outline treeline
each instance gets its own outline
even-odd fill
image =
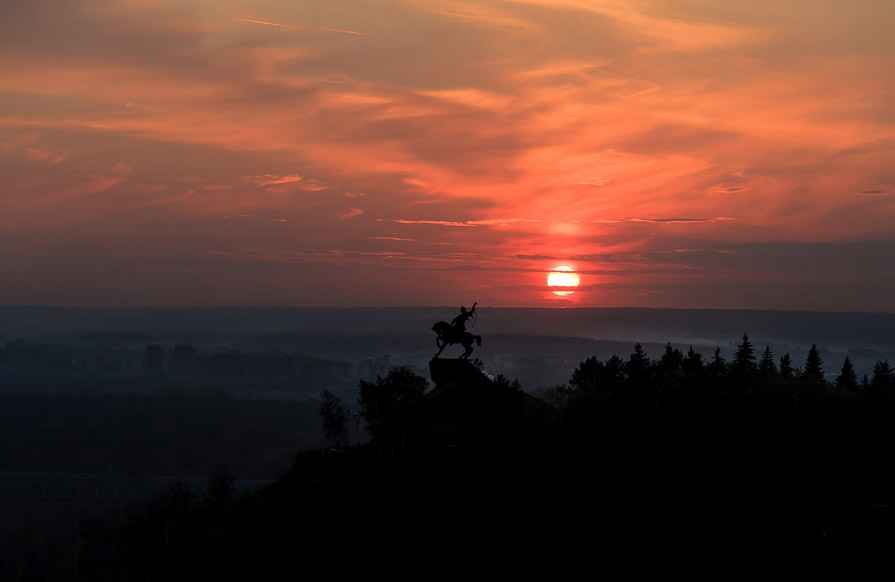
[[[745,333],[729,362],[722,357],[718,348],[708,360],[691,347],[686,354],[668,344],[660,358],[652,360],[637,343],[627,360],[614,356],[605,361],[589,357],[576,368],[567,386],[544,390],[541,395],[562,412],[577,409],[585,414],[596,407],[605,410],[664,410],[689,417],[743,415],[759,418],[764,415],[786,414],[813,415],[839,408],[841,412],[854,412],[867,407],[877,408],[880,413],[886,413],[895,394],[895,374],[888,361],[877,361],[871,378],[866,375],[859,381],[850,358],[846,356],[834,380],[828,380],[819,350],[813,343],[802,366],[796,365],[786,352],[777,361],[769,346],[759,354]]]

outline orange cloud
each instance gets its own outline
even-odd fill
[[[419,0],[399,3],[371,0],[352,8],[275,0],[265,5],[264,18],[248,19],[239,3],[141,5],[122,0],[83,3],[45,0],[16,4],[0,25],[0,163],[7,186],[0,195],[0,219],[6,231],[27,238],[49,228],[85,237],[143,232],[133,243],[148,254],[157,232],[177,222],[197,262],[213,248],[338,249],[322,257],[357,257],[398,267],[530,273],[546,267],[533,257],[637,256],[638,297],[687,297],[657,271],[705,286],[706,269],[689,269],[667,259],[682,248],[723,250],[727,244],[889,241],[895,214],[891,168],[895,139],[891,123],[893,46],[884,24],[892,3],[875,2],[863,7],[794,1],[785,11],[769,0],[753,2],[748,12],[719,4],[656,0],[593,2],[582,0]],[[488,275],[489,292],[511,287],[514,303],[538,302],[524,284],[503,286]],[[601,305],[596,289],[580,290],[577,300]],[[599,262],[593,268],[630,276]],[[289,30],[343,33],[293,35]],[[468,250],[467,259],[440,251]],[[253,220],[219,219],[251,213]],[[391,252],[398,240],[404,255]]]

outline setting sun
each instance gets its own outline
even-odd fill
[[[570,267],[564,266],[560,266],[548,274],[547,281],[548,286],[552,288],[554,294],[562,296],[567,296],[573,294],[575,289],[579,286],[580,282],[579,275]]]

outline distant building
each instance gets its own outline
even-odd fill
[[[187,376],[194,375],[197,371],[197,361],[196,350],[192,345],[186,344],[177,344],[170,353],[168,365],[168,370],[171,375],[182,376]]]

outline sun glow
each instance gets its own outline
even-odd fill
[[[570,267],[564,266],[558,266],[548,274],[547,280],[547,284],[552,290],[554,294],[561,296],[567,296],[572,295],[580,283],[579,275]]]

